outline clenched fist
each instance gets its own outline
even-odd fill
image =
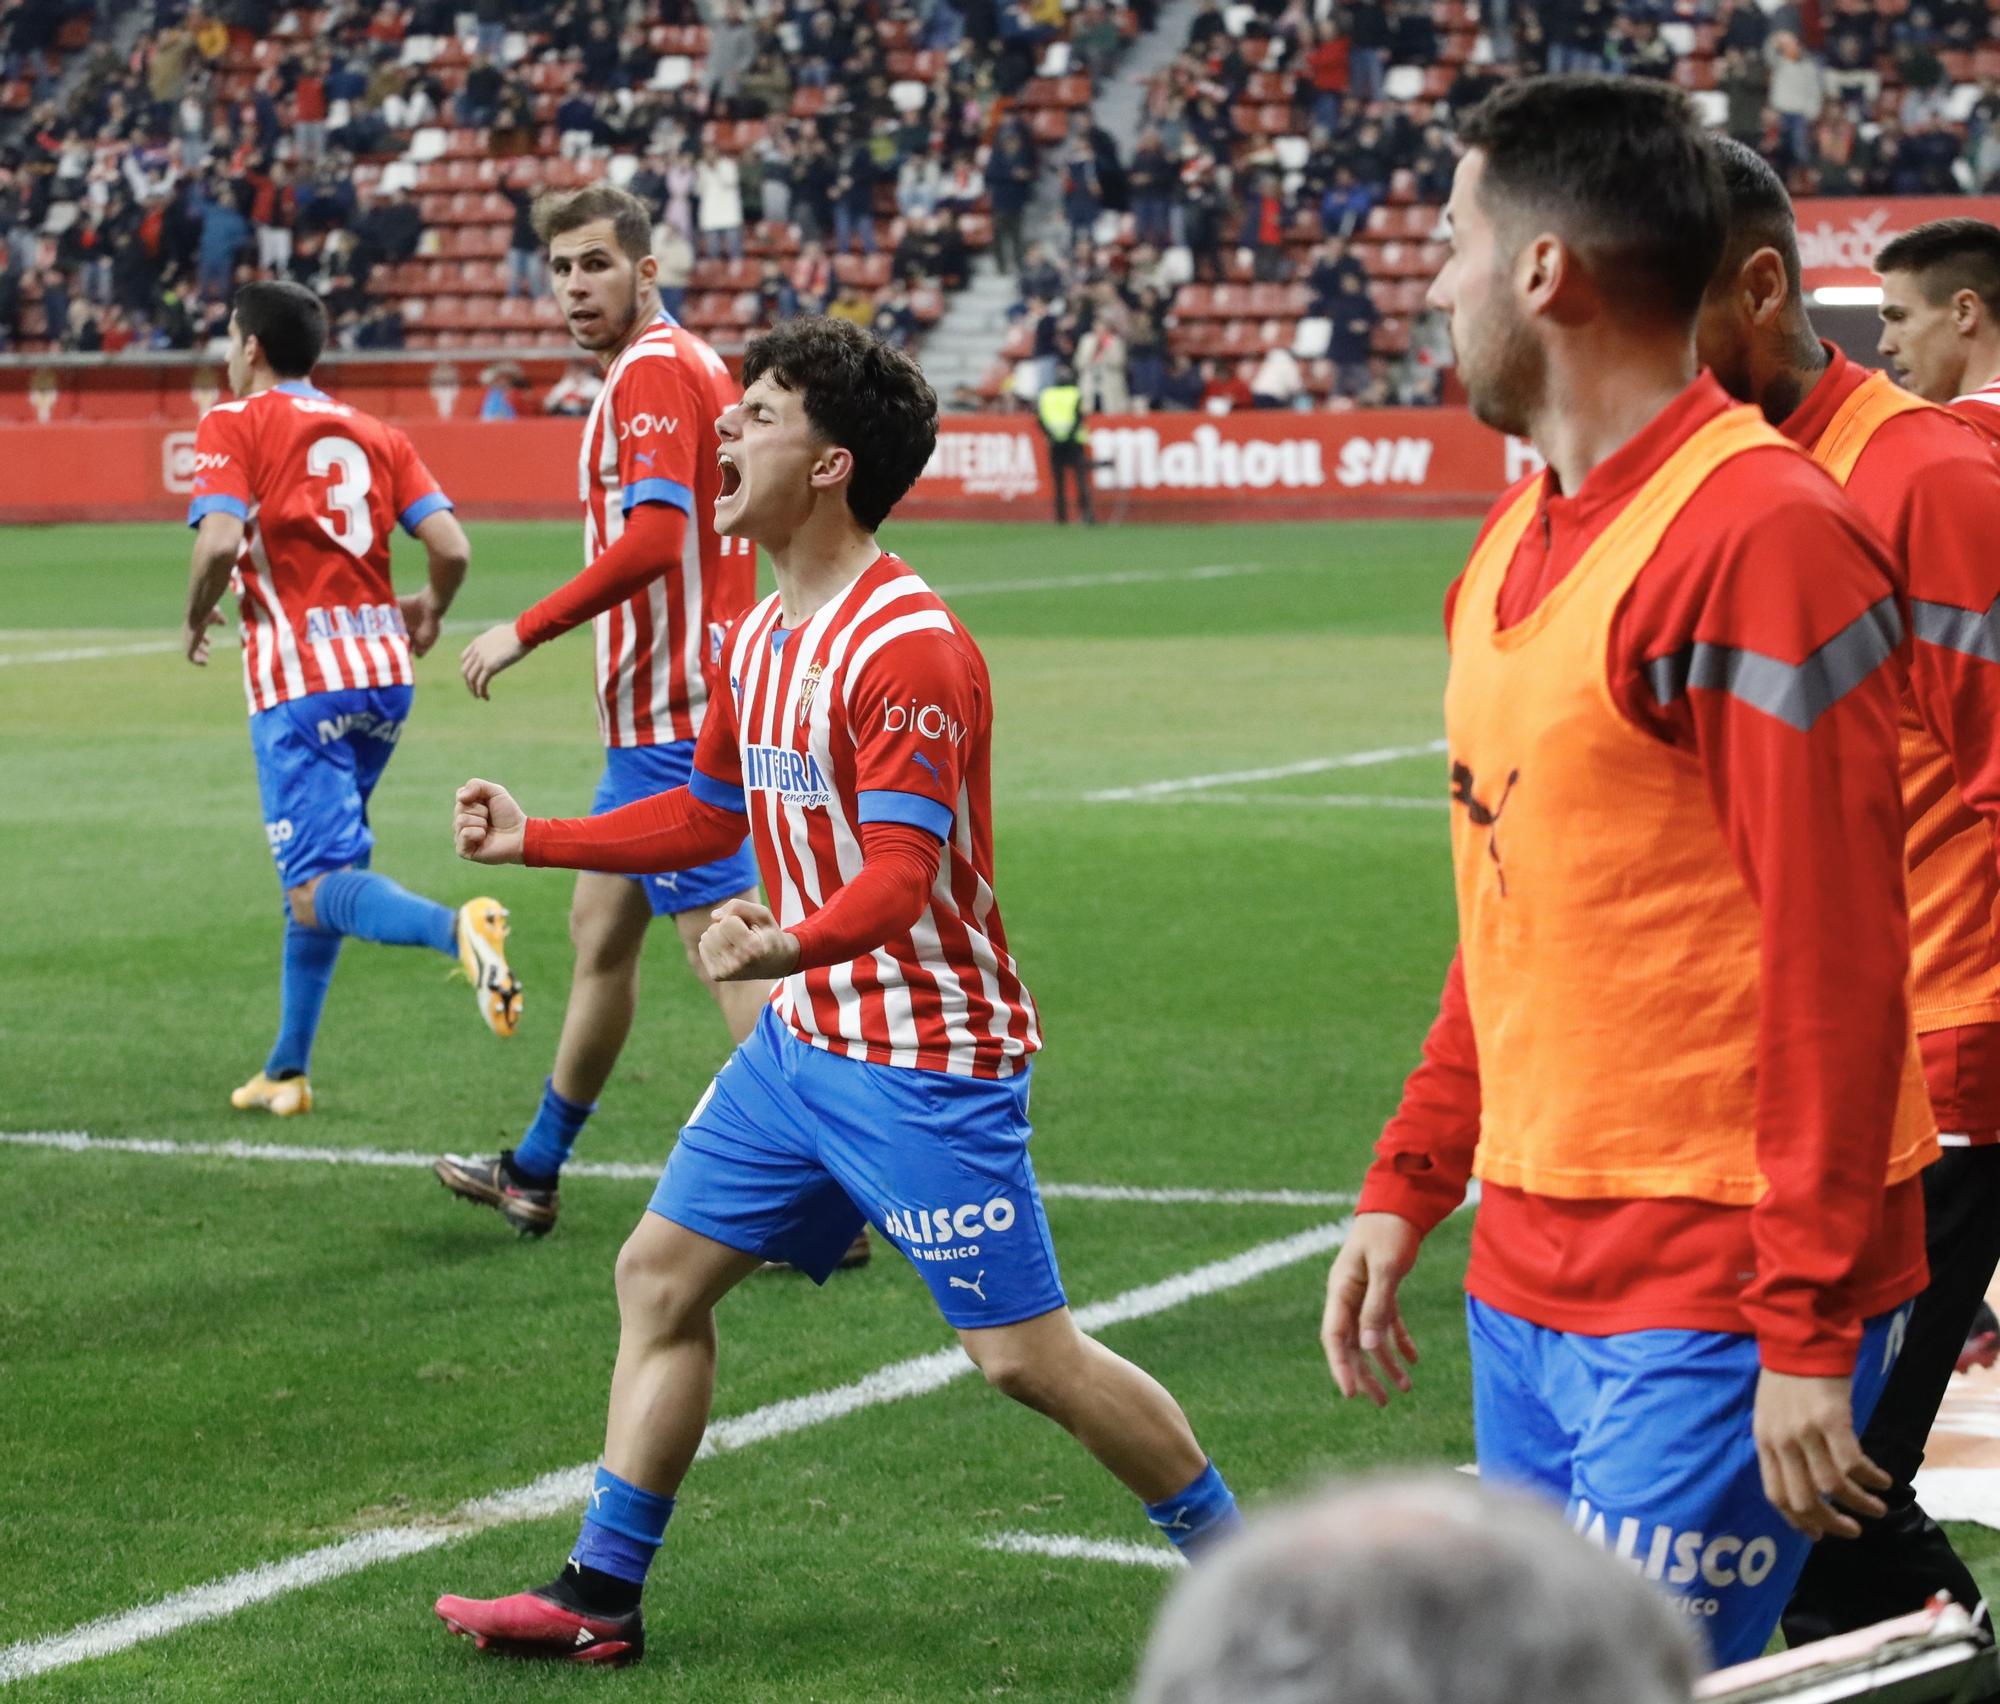
[[[525,813],[503,786],[476,777],[462,785],[456,794],[454,824],[455,843],[459,857],[485,865],[520,864],[524,859]]]
[[[789,974],[798,966],[799,950],[796,940],[780,928],[774,914],[762,904],[733,898],[712,912],[713,922],[700,939],[699,950],[704,969],[714,981],[774,981]]]

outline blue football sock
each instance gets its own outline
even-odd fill
[[[1233,1495],[1211,1460],[1197,1478],[1179,1494],[1160,1503],[1145,1505],[1148,1518],[1176,1547],[1191,1558],[1238,1529],[1243,1523]]]
[[[619,1478],[601,1464],[597,1467],[579,1537],[571,1559],[580,1565],[635,1583],[642,1582],[663,1540],[663,1534],[675,1504],[674,1497],[650,1493]]]
[[[514,1168],[525,1177],[554,1178],[570,1156],[581,1129],[595,1109],[595,1103],[579,1104],[566,1099],[554,1089],[552,1079],[545,1079],[545,1089],[538,1111],[521,1142],[513,1150]]]
[[[457,913],[444,906],[406,891],[385,875],[365,870],[338,870],[322,876],[314,896],[314,909],[322,927],[340,934],[385,944],[429,947],[450,957],[457,958]]]
[[[341,945],[341,935],[326,930],[310,928],[288,918],[284,940],[279,1034],[263,1071],[274,1078],[286,1073],[306,1074],[309,1070],[311,1051]]]

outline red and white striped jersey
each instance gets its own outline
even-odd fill
[[[2000,379],[1995,379],[1986,385],[1953,399],[1948,406],[1951,411],[1974,426],[1996,449],[2000,449]]]
[[[270,389],[210,408],[197,426],[190,527],[212,512],[230,513],[245,522],[245,537],[231,583],[240,601],[245,689],[252,714],[297,697],[352,688],[414,683],[409,644],[390,576],[390,533],[398,522],[412,533],[427,515],[452,506],[402,432],[300,381],[285,381]]]
[[[784,928],[812,917],[862,866],[861,827],[874,821],[912,824],[936,834],[945,846],[928,905],[912,928],[862,959],[792,974],[773,994],[781,1018],[807,1043],[869,1062],[990,1078],[1012,1076],[1041,1045],[1036,1008],[1009,953],[995,897],[990,800],[991,690],[984,660],[972,639],[937,595],[901,560],[884,553],[841,595],[794,631],[782,629],[780,599],[773,593],[742,618],[724,640],[710,715],[697,746],[690,790],[706,803],[748,814],[762,882]]]
[[[594,619],[597,704],[601,735],[607,747],[645,746],[692,739],[700,730],[707,694],[702,668],[703,646],[753,601],[757,560],[750,540],[717,537],[712,517],[718,482],[716,418],[741,395],[723,361],[705,342],[664,316],[615,358],[585,424],[579,470],[579,493],[585,509],[585,566],[620,539],[630,509],[646,501],[671,503],[689,517],[682,560],[636,595]]]

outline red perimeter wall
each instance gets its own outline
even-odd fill
[[[1540,464],[1529,447],[1486,430],[1460,409],[1324,412],[1259,411],[1222,416],[1163,414],[1102,419],[1092,427],[1100,518],[1162,521],[1305,520],[1372,515],[1482,512],[1504,486]],[[0,522],[179,520],[185,513],[192,476],[195,411],[190,403],[180,419],[52,419],[46,424],[0,419]],[[484,518],[573,518],[578,514],[579,420],[537,419],[489,423],[432,417],[399,419],[468,523]],[[907,519],[1047,520],[1053,503],[1042,435],[1025,415],[947,417],[932,463],[897,513]],[[338,394],[366,407],[369,387],[341,385]]]

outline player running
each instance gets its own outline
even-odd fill
[[[533,212],[570,335],[599,361],[606,379],[585,423],[579,470],[586,569],[516,618],[482,633],[462,654],[462,673],[474,695],[489,697],[494,678],[539,645],[591,620],[595,634],[596,702],[606,764],[591,808],[601,813],[685,783],[708,702],[703,663],[725,626],[754,600],[756,564],[751,542],[717,535],[712,514],[717,482],[715,419],[739,394],[719,356],[660,310],[648,212],[635,197],[603,184],[542,198]],[[704,973],[696,948],[711,908],[726,898],[755,898],[754,856],[740,840],[697,868],[621,875],[583,872],[576,879],[570,919],[576,958],[562,1033],[538,1109],[518,1146],[492,1156],[441,1156],[434,1168],[445,1186],[466,1199],[495,1207],[523,1234],[544,1235],[557,1222],[559,1174],[613,1069],[636,1013],[642,950],[653,917],[672,916],[692,970],[716,1000],[735,1042],[748,1037],[769,991],[746,983],[719,984]]]
[[[709,1419],[716,1351],[714,1306],[765,1258],[786,1260],[823,1282],[865,1217],[906,1254],[990,1383],[1062,1424],[1147,1505],[1148,1516],[1177,1546],[1197,1548],[1237,1524],[1234,1500],[1171,1396],[1147,1374],[1080,1333],[1067,1307],[1027,1146],[1030,1062],[1042,1039],[996,909],[989,787],[993,700],[982,655],[947,606],[873,534],[925,465],[936,439],[936,401],[913,361],[842,321],[795,320],[751,343],[743,400],[722,415],[718,528],[770,551],[779,589],[730,628],[715,670],[716,691],[687,786],[591,819],[531,822],[495,783],[472,780],[458,794],[458,849],[478,862],[647,870],[695,865],[750,832],[776,913],[741,897],[717,907],[699,951],[717,981],[780,982],[776,997],[696,1107],[616,1268],[622,1330],[603,1456],[571,1561],[549,1586],[492,1601],[443,1596],[435,1608],[452,1630],[510,1654],[621,1664],[642,1654],[641,1586]]]
[[[1424,1238],[1483,1179],[1466,1282],[1479,1468],[1564,1501],[1576,1525],[1678,1595],[1723,1664],[1761,1651],[1815,1535],[1852,1534],[1887,1480],[1857,1446],[1924,1276],[1921,1170],[1937,1153],[1909,1012],[1897,732],[1904,617],[1893,569],[1826,478],[1696,365],[1693,324],[1727,236],[1721,169],[1684,94],[1636,82],[1562,77],[1509,83],[1468,116],[1449,208],[1453,247],[1429,299],[1450,316],[1460,372],[1482,420],[1529,437],[1550,464],[1501,498],[1446,604],[1451,660],[1444,710],[1457,798],[1506,808],[1452,817],[1460,938],[1437,1020],[1367,1176],[1350,1238],[1332,1267],[1321,1339],[1343,1395],[1407,1390],[1414,1351],[1396,1296]]]
[[[1875,258],[1883,294],[1880,310],[1883,327],[1878,347],[1910,390],[1934,403],[1945,404],[2000,448],[2000,228],[1972,218],[1946,218],[1915,227],[1892,239]]]
[[[1719,142],[1731,204],[1731,239],[1699,319],[1698,355],[1733,395],[1760,404],[1769,420],[1831,473],[1890,552],[1908,587],[1915,638],[1901,712],[1914,1017],[1943,1154],[1923,1173],[1929,1284],[1914,1308],[1903,1349],[1860,1444],[1891,1479],[1883,1518],[1865,1520],[1856,1544],[1815,1546],[1783,1621],[1794,1645],[1917,1610],[1942,1589],[1970,1609],[1983,1596],[1946,1536],[1917,1503],[1913,1483],[1937,1411],[2000,1258],[2000,878],[1993,825],[2000,820],[2000,672],[1988,633],[1989,612],[2000,599],[2000,471],[1985,440],[1956,417],[1853,362],[1814,335],[1804,304],[1794,213],[1782,180],[1753,149]],[[1928,326],[1909,338],[1935,384],[1943,362]],[[1899,275],[1895,297],[1911,308],[1937,281]],[[1900,339],[1905,320],[1894,320],[1884,342]],[[1968,289],[1975,327],[1985,309]]]
[[[521,1013],[521,987],[506,961],[507,912],[491,898],[470,899],[456,911],[408,892],[368,866],[373,841],[366,808],[410,713],[414,657],[428,651],[469,564],[469,545],[447,499],[402,433],[315,388],[308,380],[325,345],[327,322],[320,300],[297,283],[253,282],[238,291],[229,324],[228,378],[237,399],[211,407],[197,427],[190,526],[196,529],[183,638],[188,661],[205,667],[220,596],[232,585],[240,598],[245,686],[267,836],[287,901],[279,1034],[264,1068],[231,1095],[232,1106],[288,1116],[311,1111],[310,1054],[343,938],[425,947],[458,961],[471,981],[482,1020],[499,1036],[513,1035]],[[427,587],[398,600],[390,577],[390,530],[398,521],[427,549]]]

